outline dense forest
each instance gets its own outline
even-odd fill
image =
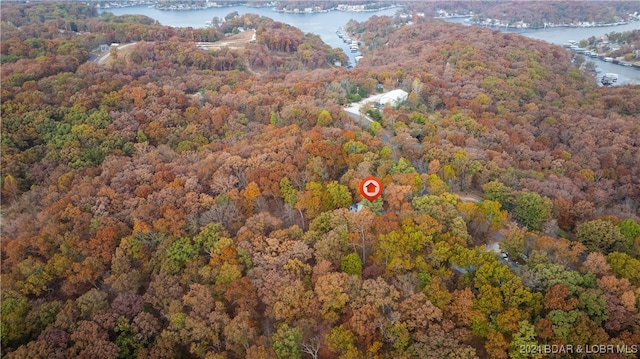
[[[513,34],[417,17],[411,26],[385,16],[344,27],[360,39],[365,56],[351,72],[334,64],[347,58],[342,52],[291,26],[253,15],[233,18],[217,29],[168,28],[142,16],[114,16],[79,3],[1,4],[1,168],[2,172],[1,319],[2,356],[10,358],[546,358],[550,347],[564,348],[567,357],[583,357],[588,348],[604,349],[589,357],[636,358],[640,348],[640,86],[598,87],[593,77],[572,65],[572,54],[563,48]],[[348,102],[397,87],[409,93],[407,100],[395,106],[365,109],[375,120],[366,129],[342,110]],[[220,40],[241,28],[255,30],[256,40],[239,50],[202,51],[195,42]],[[383,179],[384,195],[372,202],[360,197],[359,181],[371,174]],[[110,63],[95,63],[97,46],[112,43],[135,43],[126,51],[112,51]],[[497,241],[500,252],[487,249]]]

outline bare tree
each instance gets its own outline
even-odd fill
[[[318,357],[318,353],[320,346],[320,342],[319,337],[315,336],[305,341],[302,344],[302,351],[310,355],[312,359],[317,359]]]

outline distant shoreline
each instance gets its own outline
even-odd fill
[[[532,30],[539,30],[547,28],[591,28],[600,27],[621,26],[626,25],[634,21],[638,21],[639,19],[628,21],[623,21],[611,23],[576,24],[548,24],[544,26],[532,26],[528,23],[512,24],[506,24],[486,23],[482,21],[476,21],[472,20],[468,21],[471,25],[493,28],[524,29],[523,30],[529,29]],[[472,19],[473,15],[461,15],[453,14],[455,15],[437,16],[433,17],[433,18],[442,20],[464,18],[465,19]],[[488,21],[494,21],[494,19],[488,19]]]
[[[399,5],[393,5],[384,7],[367,9],[358,9],[340,8],[343,6],[353,7],[353,5],[340,5],[334,8],[318,10],[300,11],[299,9],[291,10],[279,9],[273,8],[273,12],[296,14],[307,14],[324,13],[332,11],[352,12],[356,13],[363,12],[373,12],[382,11],[403,6]]]
[[[123,4],[119,4],[116,6],[95,6],[100,10],[106,10],[114,8],[122,8],[147,5],[150,8],[163,11],[179,11],[202,10],[213,8],[220,8],[242,6],[253,8],[267,8],[271,7],[272,11],[280,13],[297,14],[311,14],[324,13],[332,11],[352,12],[356,13],[361,12],[373,12],[382,11],[398,7],[403,7],[400,5],[393,5],[376,8],[358,8],[359,6],[344,4],[328,9],[310,9],[312,10],[304,9],[303,10],[297,9],[292,10],[282,9],[278,9],[269,5],[261,6],[251,5],[247,3],[239,3],[228,5],[209,5],[203,6],[183,4],[160,6],[156,3],[145,2],[147,3]]]
[[[177,11],[204,10],[214,8],[220,8],[242,6],[253,8],[266,8],[271,7],[272,12],[276,12],[288,14],[318,14],[332,11],[355,12],[371,12],[382,11],[399,7],[403,5],[393,5],[367,9],[361,8],[357,5],[352,5],[344,4],[328,9],[293,9],[295,10],[279,9],[269,5],[261,6],[252,5],[244,3],[240,3],[229,5],[210,5],[204,6],[180,4],[176,5],[160,6],[157,4],[143,4],[122,5],[118,6],[97,7],[102,10],[113,8],[119,8],[146,5],[150,8],[165,11]]]
[[[521,26],[510,24],[506,25],[498,24],[487,24],[482,22],[474,21],[470,21],[471,25],[493,28],[501,28],[529,30],[542,30],[548,28],[594,28],[601,27],[622,26],[631,23],[627,21],[627,22],[603,23],[596,23],[588,25],[559,24],[551,24],[544,26],[529,26],[527,23],[527,26]]]
[[[107,10],[113,8],[122,8],[147,5],[148,7],[163,11],[179,11],[202,10],[213,8],[220,8],[242,6],[253,8],[267,8],[271,7],[271,10],[278,13],[297,14],[316,14],[337,11],[357,13],[366,12],[375,12],[400,7],[403,5],[397,4],[383,7],[366,9],[362,8],[358,5],[342,4],[329,9],[322,9],[318,10],[309,8],[301,10],[299,9],[290,10],[284,9],[278,9],[270,5],[258,6],[247,3],[241,3],[218,5],[219,4],[203,6],[182,4],[178,5],[159,6],[159,4],[150,1],[146,2],[117,4],[117,6],[111,6],[101,7],[96,4],[96,8],[100,10]],[[539,30],[547,28],[589,28],[615,26],[620,26],[628,24],[634,20],[609,23],[597,23],[586,25],[560,24],[551,24],[544,26],[532,26],[526,23],[521,24],[527,26],[519,26],[516,24],[489,24],[472,20],[468,22],[473,25],[491,28],[500,28],[529,30]],[[444,20],[456,18],[464,18],[471,19],[474,15],[463,15],[453,14],[442,16],[433,16],[432,18]],[[635,19],[636,22],[640,19]]]

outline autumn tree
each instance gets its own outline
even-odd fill
[[[302,336],[300,330],[294,327],[292,328],[285,324],[282,324],[273,335],[271,339],[273,350],[278,358],[301,358],[302,352],[301,354],[300,345],[302,340]]]
[[[320,302],[322,306],[321,311],[323,319],[330,323],[336,323],[340,317],[340,311],[342,310],[349,300],[348,291],[346,287],[349,283],[348,278],[344,273],[329,273],[329,274],[319,277],[316,282],[314,290],[317,298]]]
[[[610,222],[605,220],[594,220],[579,225],[576,230],[576,239],[581,242],[591,251],[601,252],[606,254],[618,246],[624,247],[625,237],[620,232],[619,228],[614,225]]]
[[[511,189],[506,186],[502,183],[498,181],[494,181],[486,183],[482,186],[483,192],[484,190],[483,198],[487,200],[496,201],[500,204],[502,209],[507,209],[508,205],[511,201]]]
[[[552,205],[549,199],[541,196],[533,192],[524,191],[517,196],[514,201],[514,205],[513,214],[515,218],[530,229],[533,230],[541,230],[543,222],[550,219]]]

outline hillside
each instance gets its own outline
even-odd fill
[[[515,35],[425,19],[406,26],[384,16],[348,26],[366,44],[365,57],[352,72],[332,65],[345,55],[293,27],[252,15],[232,19],[219,29],[194,30],[166,28],[144,19],[104,16],[81,4],[2,4],[2,150],[1,337],[4,357],[169,358],[360,358],[529,357],[526,348],[610,345],[633,357],[640,347],[640,86],[598,87],[592,78],[574,67],[566,49]],[[376,121],[366,130],[344,112],[345,104],[396,87],[410,93],[405,103],[369,111]],[[256,40],[239,49],[201,50],[195,43],[222,40],[238,26],[256,31]],[[94,47],[110,42],[137,43],[126,56],[103,66],[87,61]],[[383,179],[384,195],[372,202],[360,198],[358,182],[370,174]],[[497,239],[508,260],[485,247]],[[361,201],[364,208],[354,213],[349,206]],[[624,357],[609,351],[603,357]]]

